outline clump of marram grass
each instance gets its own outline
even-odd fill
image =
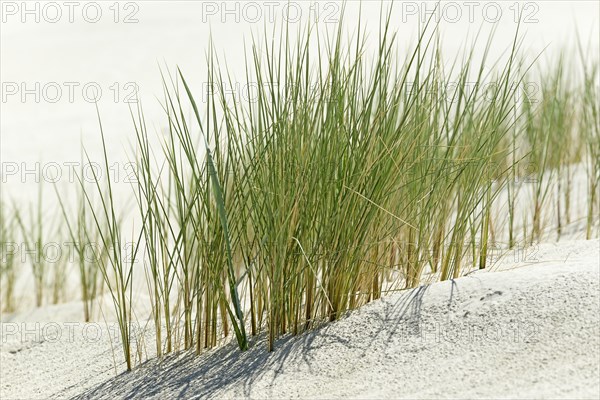
[[[136,237],[130,238],[133,245],[130,255],[126,250],[125,239],[121,230],[121,219],[118,211],[115,206],[115,200],[110,176],[107,172],[105,182],[101,181],[96,171],[92,168],[94,188],[87,188],[84,183],[83,176],[77,175],[81,190],[85,199],[85,206],[89,211],[93,221],[93,226],[88,230],[84,227],[84,234],[86,238],[97,237],[101,249],[105,249],[106,254],[96,251],[93,258],[103,278],[105,285],[111,296],[119,329],[122,348],[127,370],[132,370],[132,349],[133,339],[131,335],[132,325],[132,290],[133,268],[137,258],[141,240],[141,233]],[[110,170],[104,132],[100,118],[98,108],[98,115],[103,154],[103,166],[106,172]],[[91,197],[94,193],[100,198],[100,207],[96,208]],[[141,223],[145,224],[147,220],[144,214]],[[90,160],[86,151],[86,161],[90,164]],[[80,220],[80,225],[86,222]]]
[[[97,265],[86,264],[82,246],[77,247],[85,318],[90,318],[98,270],[111,294],[118,320],[127,368],[132,369],[131,304],[134,259],[141,259],[148,287],[158,356],[183,348],[200,352],[218,345],[224,337],[234,336],[241,351],[249,347],[249,335],[267,334],[269,351],[282,334],[298,334],[378,298],[388,291],[419,286],[427,270],[440,280],[456,278],[472,267],[487,268],[494,238],[508,232],[509,248],[518,241],[516,208],[522,164],[533,165],[533,209],[524,216],[524,238],[531,242],[542,236],[545,209],[555,176],[565,175],[565,187],[558,186],[557,233],[569,217],[570,199],[559,195],[570,190],[570,163],[577,162],[584,146],[589,175],[588,232],[590,238],[600,178],[598,152],[597,66],[585,71],[583,86],[566,86],[565,58],[551,73],[541,75],[540,103],[517,100],[532,66],[520,56],[521,38],[518,31],[503,61],[489,61],[493,35],[489,36],[481,58],[475,59],[474,44],[448,68],[443,64],[439,28],[428,22],[406,58],[399,57],[390,14],[383,14],[375,56],[367,57],[366,31],[359,20],[353,40],[344,39],[342,22],[325,38],[311,25],[298,32],[298,40],[291,42],[289,27],[246,50],[245,78],[257,91],[245,100],[227,92],[233,79],[211,45],[207,55],[206,102],[197,103],[193,84],[179,71],[163,75],[165,113],[169,131],[160,138],[160,149],[152,147],[141,106],[132,116],[136,135],[136,181],[134,191],[141,228],[133,239],[133,256],[123,254],[120,214],[114,201],[110,178],[89,189],[80,181],[80,201],[77,219],[72,219],[58,196],[71,239],[79,244],[97,240],[107,250]],[[493,210],[508,198],[508,226],[494,220]],[[495,83],[486,90],[468,87],[471,80]],[[105,167],[109,169],[104,133],[100,125]],[[92,191],[99,195],[100,207],[92,203]],[[506,185],[508,197],[498,196]]]
[[[580,45],[581,61],[583,68],[583,77],[581,101],[577,104],[580,106],[579,124],[578,127],[580,134],[584,136],[584,155],[587,177],[587,207],[586,230],[586,239],[590,240],[593,236],[592,232],[594,223],[598,221],[600,214],[600,197],[598,193],[600,190],[600,91],[599,68],[598,60],[592,60],[591,66],[585,55]],[[600,236],[600,225],[597,232]]]
[[[46,259],[45,255],[44,246],[48,243],[46,234],[48,228],[45,223],[47,219],[44,215],[43,200],[43,185],[39,185],[37,204],[29,210],[29,218],[27,221],[15,204],[15,218],[21,234],[22,240],[20,244],[22,247],[22,254],[27,254],[30,256],[25,261],[31,264],[34,281],[35,304],[37,308],[43,305],[44,298],[50,266]]]
[[[51,232],[52,237],[58,239],[50,247],[50,249],[46,249],[44,256],[47,260],[49,267],[50,267],[48,287],[51,291],[51,304],[57,304],[65,300],[67,288],[67,282],[69,261],[68,254],[63,252],[63,245],[68,242],[69,237],[65,235],[64,226],[62,223],[62,219],[60,219],[54,232]]]
[[[82,181],[78,188],[77,194],[77,200],[74,208],[76,211],[76,215],[70,215],[67,210],[68,206],[65,203],[56,186],[54,186],[66,228],[67,229],[70,241],[73,245],[77,265],[79,272],[79,279],[83,309],[84,321],[88,322],[92,320],[94,309],[94,305],[97,295],[101,293],[103,284],[99,265],[107,265],[108,248],[102,246],[93,251],[95,245],[100,243],[100,232],[96,228],[95,223],[91,218]],[[78,175],[83,177],[83,170],[81,170]]]
[[[533,206],[531,228],[528,239],[530,243],[540,240],[543,229],[545,206],[553,185],[556,184],[557,235],[560,236],[563,223],[563,210],[568,219],[570,204],[570,175],[567,170],[566,190],[564,200],[564,207],[560,206],[563,193],[561,189],[565,176],[563,169],[578,159],[580,143],[577,139],[576,110],[573,90],[566,78],[567,72],[564,57],[560,57],[553,70],[546,74],[542,74],[540,80],[542,84],[538,103],[524,102],[526,113],[525,130],[525,140],[530,149],[528,159],[534,176],[532,190]]]
[[[0,200],[0,284],[2,291],[0,312],[11,312],[15,310],[14,286],[17,278],[19,261],[18,242],[16,220],[4,202]]]
[[[322,321],[338,319],[344,313],[381,296],[388,286],[402,281],[405,287],[416,287],[427,264],[440,271],[441,280],[459,276],[467,251],[481,248],[477,255],[482,269],[485,265],[491,206],[499,190],[491,164],[509,151],[501,146],[512,125],[506,122],[514,112],[514,82],[520,82],[517,39],[512,46],[509,59],[496,75],[485,75],[487,51],[474,71],[479,80],[491,79],[499,83],[491,93],[457,91],[452,98],[435,90],[446,86],[450,74],[465,86],[475,63],[471,55],[460,71],[443,71],[435,27],[423,31],[413,52],[404,64],[396,65],[395,40],[388,14],[381,28],[379,51],[372,62],[365,60],[365,33],[360,25],[354,43],[343,44],[342,26],[327,40],[315,67],[310,58],[311,50],[320,45],[318,36],[308,28],[293,45],[284,31],[278,48],[273,42],[255,43],[247,54],[246,80],[256,83],[257,95],[245,105],[240,99],[227,99],[224,87],[231,82],[211,48],[207,58],[208,99],[201,112],[181,72],[165,83],[165,108],[170,128],[162,146],[166,164],[154,166],[143,115],[138,114],[136,126],[138,149],[138,201],[148,255],[147,270],[155,326],[171,324],[172,309],[167,304],[172,286],[179,294],[173,310],[181,316],[184,348],[195,348],[197,352],[216,345],[218,337],[233,330],[241,350],[247,348],[246,323],[252,336],[267,328],[269,350],[281,334],[301,332]],[[178,324],[166,332],[167,342],[178,333]],[[194,110],[194,119],[186,119],[188,106]],[[156,351],[162,355],[162,343],[158,334]],[[394,282],[385,282],[390,275],[395,275]]]
[[[68,257],[63,253],[62,230],[62,225],[53,218],[44,213],[42,199],[43,195],[42,186],[40,185],[37,204],[31,206],[28,215],[24,215],[15,203],[10,211],[4,202],[0,205],[0,237],[1,255],[0,274],[3,293],[2,299],[3,305],[2,310],[8,312],[15,311],[14,286],[21,263],[31,265],[34,280],[34,290],[35,306],[40,308],[46,300],[53,304],[57,304],[65,299],[67,278]]]

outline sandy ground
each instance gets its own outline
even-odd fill
[[[130,373],[115,374],[114,360],[123,369],[118,345],[112,352],[109,338],[117,336],[111,323],[67,325],[79,312],[79,304],[75,303],[42,308],[33,313],[14,316],[3,324],[0,357],[1,398],[148,398],[556,398],[600,398],[600,242],[576,240],[536,246],[535,257],[523,257],[521,252],[507,253],[492,271],[477,271],[456,280],[438,283],[390,295],[351,313],[341,320],[300,336],[284,338],[277,343],[276,352],[267,353],[263,338],[256,339],[249,351],[242,354],[231,344],[198,357],[185,353],[168,357],[160,363],[152,359]]]

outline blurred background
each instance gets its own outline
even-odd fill
[[[42,2],[1,1],[2,19],[0,27],[0,67],[2,94],[0,123],[2,175],[2,199],[28,203],[36,199],[38,182],[57,182],[61,185],[75,184],[74,170],[80,169],[82,142],[93,160],[102,162],[96,100],[107,140],[112,174],[118,191],[128,194],[133,171],[129,160],[133,160],[135,135],[130,113],[141,102],[150,132],[160,133],[166,126],[166,117],[160,105],[163,94],[160,68],[166,75],[181,67],[201,104],[206,90],[206,54],[211,37],[218,55],[233,77],[231,92],[242,99],[252,96],[244,76],[244,49],[249,49],[252,42],[262,43],[277,40],[282,24],[289,26],[293,35],[310,21],[318,27],[321,36],[332,32],[343,15],[344,29],[350,39],[357,28],[359,19],[369,33],[368,41],[376,42],[379,30],[380,10],[391,6],[389,1],[298,1],[153,1]],[[550,63],[562,50],[570,57],[579,56],[577,46],[580,42],[585,52],[597,60],[599,45],[599,1],[549,1],[446,1],[442,2],[396,1],[390,25],[398,34],[397,39],[400,49],[414,46],[419,31],[431,16],[441,27],[444,56],[452,60],[474,41],[478,31],[482,32],[477,47],[483,49],[489,32],[495,30],[491,58],[499,57],[510,48],[521,18],[520,33],[524,36],[523,51],[532,60],[541,53],[541,65]],[[54,197],[50,187],[48,197]]]

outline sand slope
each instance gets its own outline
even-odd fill
[[[114,376],[110,348],[106,341],[76,343],[7,344],[3,333],[1,386],[3,399],[18,397],[69,397],[114,399],[134,396],[162,398],[437,398],[600,398],[600,241],[592,240],[539,245],[533,260],[524,261],[514,254],[507,254],[493,271],[477,271],[457,280],[439,283],[391,295],[364,307],[339,321],[300,336],[280,339],[275,352],[268,354],[259,338],[248,352],[240,354],[232,344],[198,357],[187,354],[171,356],[161,363],[151,360],[132,372]]]

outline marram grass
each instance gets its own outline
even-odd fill
[[[566,56],[560,59],[555,69],[540,74],[541,93],[538,99],[519,98],[536,63],[521,56],[522,38],[518,31],[502,62],[490,59],[492,33],[479,57],[469,48],[450,65],[443,63],[439,27],[428,22],[408,54],[398,54],[390,13],[382,15],[376,54],[367,54],[367,33],[359,21],[352,40],[344,38],[342,24],[325,36],[308,24],[292,42],[288,26],[246,49],[245,77],[257,90],[252,99],[231,98],[232,77],[211,44],[206,57],[207,101],[198,102],[195,86],[182,71],[163,73],[166,134],[160,136],[160,146],[152,147],[141,106],[133,111],[137,184],[134,188],[140,227],[131,239],[135,244],[133,259],[142,259],[143,271],[137,271],[116,244],[123,242],[121,222],[109,179],[90,188],[80,182],[80,205],[76,220],[61,205],[71,239],[101,242],[107,251],[94,266],[79,262],[85,318],[89,319],[97,288],[96,277],[99,271],[112,297],[118,319],[127,367],[132,368],[132,274],[143,274],[148,284],[158,356],[184,348],[200,353],[233,336],[242,352],[250,345],[250,336],[265,333],[270,351],[282,335],[299,334],[326,321],[332,321],[390,291],[416,287],[429,272],[441,280],[456,278],[471,268],[487,268],[494,237],[506,235],[512,248],[518,240],[537,241],[543,236],[549,192],[557,191],[556,234],[570,218],[570,164],[584,161],[588,174],[587,236],[591,237],[598,211],[599,163],[598,61],[586,62],[580,84],[566,85],[572,75]],[[533,201],[520,227],[516,209],[524,166],[534,179],[528,187]],[[508,206],[508,223],[495,220],[494,208],[505,201]],[[472,81],[496,83],[486,90],[468,85]],[[3,220],[2,237],[10,234],[11,220]],[[104,164],[108,171],[108,156],[104,147]],[[100,206],[94,203],[92,193],[100,198]]]

